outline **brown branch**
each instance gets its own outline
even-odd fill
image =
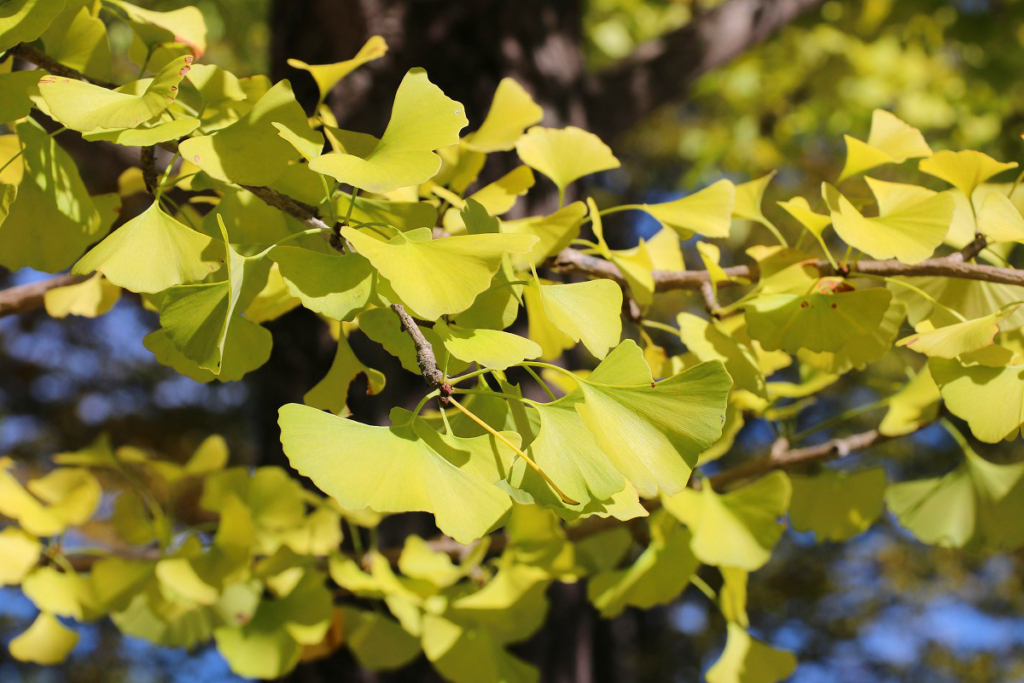
[[[89,275],[77,275],[63,274],[50,279],[0,290],[0,317],[28,312],[43,306],[46,292],[56,288],[77,284],[84,281],[90,277]]]
[[[12,49],[11,53],[24,60],[30,62],[54,75],[66,78],[85,81],[104,88],[113,89],[117,87],[115,84],[88,76],[70,67],[66,66],[29,44],[22,43]]]
[[[154,146],[143,146],[140,152],[140,164],[144,181],[147,191],[151,194],[155,194],[159,183],[159,176],[156,167],[156,151]]]
[[[442,393],[451,396],[452,388],[444,382],[444,373],[439,369],[433,347],[423,334],[416,321],[406,311],[401,304],[392,304],[391,308],[398,316],[401,322],[402,330],[408,334],[414,343],[418,365],[425,380],[432,389],[440,389]]]
[[[628,58],[593,77],[585,83],[585,110],[591,113],[590,129],[604,139],[612,139],[630,129],[658,107],[680,99],[700,76],[728,63],[750,48],[762,42],[806,12],[823,4],[823,0],[730,0],[707,13],[696,17],[685,26],[640,47]]]
[[[996,267],[965,262],[965,254],[969,257],[977,241],[964,250],[944,257],[929,259],[916,264],[905,264],[895,260],[862,260],[851,265],[847,271],[837,272],[827,261],[819,260],[813,264],[823,276],[833,275],[854,276],[859,274],[892,277],[938,276],[1020,286],[1024,286],[1024,270]],[[561,271],[611,279],[621,283],[625,282],[620,270],[611,262],[570,249],[565,249],[557,255],[551,266]],[[656,291],[687,290],[700,290],[704,283],[711,281],[707,271],[653,271]],[[757,265],[744,265],[723,269],[730,277],[755,282],[760,278]],[[717,283],[719,288],[741,284],[733,281],[724,281]]]

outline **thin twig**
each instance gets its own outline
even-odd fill
[[[70,67],[66,66],[29,44],[22,43],[12,49],[11,53],[20,58],[32,63],[54,75],[66,78],[85,81],[104,88],[113,89],[117,87],[115,84],[88,76]]]
[[[402,330],[408,334],[412,340],[416,351],[417,363],[424,378],[431,389],[440,389],[442,404],[451,396],[452,387],[444,382],[444,373],[439,369],[432,345],[426,338],[416,322],[400,304],[392,304],[391,308],[398,316],[401,322]]]

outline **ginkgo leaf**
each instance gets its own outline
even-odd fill
[[[943,277],[913,277],[904,281],[927,294],[927,298],[905,286],[895,283],[888,285],[895,299],[901,301],[907,307],[908,321],[915,327],[924,321],[930,321],[933,326],[946,325],[956,321],[947,311],[954,310],[969,319],[980,318],[1024,300],[1024,287],[989,282]],[[1016,329],[1024,324],[1024,309],[1019,308],[1000,326],[1004,329]]]
[[[581,378],[578,384],[585,401],[575,406],[599,445],[621,474],[633,484],[641,496],[652,497],[660,490],[673,494],[684,488],[700,453],[713,444],[721,435],[728,393],[732,382],[721,362],[702,363],[655,384],[640,347],[630,340],[625,340],[586,378]]]
[[[353,654],[360,667],[372,671],[383,671],[401,668],[411,663],[421,652],[420,642],[406,631],[395,620],[372,611],[345,606],[341,608],[345,642]]]
[[[186,138],[200,126],[200,120],[192,117],[185,117],[156,123],[152,125],[126,129],[96,130],[83,134],[83,138],[89,141],[107,141],[126,146],[135,147],[150,146],[177,139]]]
[[[106,26],[98,16],[94,16],[87,7],[76,8],[72,6],[60,15],[41,36],[48,56],[64,65],[97,79],[107,80],[111,77],[112,56]]]
[[[931,376],[927,364],[901,390],[890,398],[888,411],[879,426],[879,432],[887,436],[898,436],[911,433],[932,422],[937,418],[941,396],[939,390]]]
[[[294,146],[279,135],[275,123],[282,125],[300,138],[315,144],[318,134],[310,128],[305,114],[295,98],[289,81],[281,81],[276,84],[259,99],[244,117],[210,135],[192,137],[182,142],[179,147],[182,157],[217,180],[245,185],[260,186],[271,185],[282,176],[289,164],[300,156]]]
[[[983,153],[970,150],[956,152],[943,150],[919,162],[919,169],[923,172],[946,181],[963,192],[966,197],[971,198],[977,186],[998,174],[1018,166],[1017,162],[1002,163]]]
[[[544,343],[538,340],[531,330],[550,325],[575,342],[581,342],[596,358],[604,358],[610,349],[618,344],[621,336],[621,317],[622,295],[621,288],[610,280],[593,280],[586,282],[548,285],[532,283],[526,288],[527,304],[532,296],[536,296],[540,306],[529,310],[530,315],[531,337],[545,349],[544,357],[550,357]]]
[[[423,630],[421,642],[426,657],[443,676],[454,683],[475,683],[482,680],[509,683],[537,683],[540,673],[532,666],[507,652],[497,640],[485,629],[467,627],[446,618],[428,613],[423,616]]]
[[[271,333],[241,315],[266,283],[270,266],[265,252],[252,257],[241,256],[227,243],[226,277],[225,281],[202,284],[176,285],[164,293],[160,310],[161,327],[185,357],[197,363],[202,368],[213,372],[226,381],[239,378],[242,374],[263,364],[269,358],[272,342]],[[226,230],[221,222],[222,236],[227,241]],[[232,364],[227,362],[229,356],[234,356]]]
[[[38,479],[30,480],[24,488],[9,470],[12,463],[8,458],[0,458],[0,513],[17,521],[22,529],[36,536],[54,536],[63,532],[69,525],[81,525],[90,519],[99,504],[102,490],[96,478],[88,470],[76,468],[59,468]]]
[[[648,546],[632,565],[626,569],[598,573],[590,578],[587,585],[587,597],[606,619],[615,617],[628,606],[647,609],[674,601],[686,587],[700,563],[690,550],[691,533],[671,516],[662,510],[652,514],[648,522],[651,540]]]
[[[351,196],[343,196],[338,198],[337,216],[347,216],[351,206],[351,220],[357,223],[373,223],[384,224],[405,231],[425,227],[435,227],[437,220],[437,208],[426,202],[408,202],[390,201],[357,197],[353,203]]]
[[[922,542],[946,547],[965,548],[973,550],[1002,551],[1013,550],[1024,544],[1024,530],[1015,522],[1024,512],[1024,463],[1000,465],[986,461],[962,441],[965,458],[958,467],[943,477],[905,482],[891,485],[886,494],[886,503],[902,524]]]
[[[903,121],[888,111],[876,109],[873,113],[869,137],[866,143],[846,135],[847,153],[845,165],[839,177],[839,181],[881,165],[893,163],[899,164],[911,158],[927,157],[932,155],[932,151],[919,130]]]
[[[29,115],[33,105],[30,94],[33,90],[45,72],[40,70],[26,70],[6,73],[0,73],[0,122],[8,123]]]
[[[729,180],[721,180],[708,187],[671,202],[656,204],[644,204],[642,209],[655,218],[663,226],[673,229],[681,239],[688,239],[695,233],[711,238],[728,237],[730,229],[736,195],[736,187]]]
[[[464,328],[454,325],[448,325],[442,320],[438,320],[433,329],[451,355],[466,362],[476,362],[482,367],[504,370],[527,359],[537,359],[543,351],[535,342],[517,335],[497,330]]]
[[[868,529],[882,513],[886,484],[885,471],[879,467],[850,473],[826,469],[813,476],[803,476],[789,475],[792,486],[792,498],[790,506],[790,517],[794,528],[801,531],[813,531],[819,541],[840,541],[848,539]]]
[[[65,0],[11,0],[0,7],[0,51],[6,51],[22,42],[31,42],[39,38],[52,22],[65,8]]]
[[[44,305],[48,315],[55,318],[62,318],[72,315],[94,318],[106,313],[116,304],[120,297],[121,289],[98,273],[84,281],[70,286],[51,289],[44,295]]]
[[[879,209],[879,217],[865,217],[842,195],[836,196],[836,203],[830,205],[834,229],[845,242],[877,259],[895,258],[904,263],[913,264],[929,258],[943,241],[952,221],[954,201],[950,193],[937,193],[919,186],[885,182],[869,178],[865,178],[875,196]]]
[[[488,114],[478,130],[465,137],[464,144],[470,149],[485,153],[511,150],[527,128],[541,121],[543,114],[542,108],[534,102],[529,93],[514,79],[505,77],[499,82]]]
[[[1007,310],[999,311],[984,317],[965,321],[943,327],[931,329],[931,325],[921,324],[917,333],[899,340],[897,346],[904,346],[930,357],[945,358],[950,359],[991,345],[1000,330],[1000,323],[1010,316],[1017,309],[1014,307]]]
[[[147,210],[118,229],[83,256],[72,268],[72,274],[86,274],[98,271],[114,284],[134,292],[147,293],[161,292],[172,286],[201,280],[219,268],[221,255],[209,236],[198,232],[179,222],[164,212],[158,202],[154,202]]]
[[[345,408],[350,386],[358,374],[365,374],[368,383],[367,394],[374,395],[380,392],[385,387],[385,378],[382,373],[363,364],[354,353],[345,336],[341,335],[338,340],[337,350],[331,366],[326,376],[304,395],[303,402],[307,405],[337,414],[341,413]]]
[[[467,229],[461,213],[470,200],[477,202],[492,216],[500,216],[512,209],[518,199],[534,186],[535,180],[532,169],[524,165],[517,167],[497,180],[485,186],[463,200],[453,193],[441,192],[439,188],[434,188],[434,192],[453,205],[444,215],[443,226],[451,234],[459,234]],[[504,232],[513,232],[511,229]]]
[[[420,417],[387,427],[368,426],[305,406],[289,404],[280,409],[281,442],[293,466],[346,508],[358,509],[368,507],[378,512],[426,511],[433,514],[441,531],[464,544],[477,539],[497,524],[511,506],[509,498],[485,474],[495,468],[495,459],[510,460],[513,453],[503,445],[487,436],[466,439],[434,432]],[[373,458],[365,458],[366,453],[378,454]]]
[[[772,351],[781,349],[794,354],[801,348],[816,352],[839,350],[857,338],[869,336],[877,329],[890,306],[892,294],[885,288],[856,289],[848,283],[838,279],[826,278],[819,281],[812,292],[804,295],[786,294],[763,294],[745,305],[747,325],[750,336],[759,342],[765,350]]]
[[[65,660],[77,643],[79,637],[77,632],[65,626],[53,615],[41,612],[28,629],[10,641],[9,650],[11,656],[20,661],[49,666],[60,664]]]
[[[68,267],[90,245],[105,235],[116,217],[120,201],[109,201],[110,196],[91,198],[73,160],[35,120],[27,119],[16,124],[15,129],[24,151],[21,160],[20,181],[16,189],[5,187],[0,205],[0,265],[12,271],[27,267],[48,272],[56,272]]]
[[[332,177],[339,181],[370,192],[387,193],[407,186],[420,184],[432,178],[441,169],[441,159],[434,150],[456,144],[459,140],[459,131],[468,124],[461,104],[449,98],[435,85],[428,80],[426,72],[421,69],[412,69],[406,75],[399,87],[388,126],[378,143],[366,154],[331,152],[309,162],[312,170]]]
[[[528,253],[511,255],[513,267],[520,270],[528,270],[531,265],[538,266],[549,258],[568,246],[579,234],[579,229],[587,212],[586,205],[582,202],[574,202],[547,216],[537,216],[501,222],[501,232],[509,234],[527,234],[536,236],[539,240]]]
[[[43,547],[39,540],[27,533],[13,526],[8,526],[0,530],[0,586],[19,585],[39,561]]]
[[[387,53],[388,47],[383,37],[374,35],[370,37],[355,55],[350,59],[331,64],[311,65],[297,59],[291,59],[287,60],[288,65],[298,69],[307,70],[316,82],[319,89],[321,102],[325,99],[335,85],[356,69],[366,63],[383,57]]]
[[[799,361],[810,368],[817,369],[833,377],[847,373],[854,369],[862,370],[870,364],[882,358],[889,353],[906,317],[905,307],[900,301],[892,301],[878,326],[866,336],[850,335],[850,341],[835,351],[814,352],[804,348],[799,349],[796,354]]]
[[[1000,192],[989,192],[983,201],[977,215],[977,229],[991,242],[1017,242],[1024,241],[1024,218],[1021,213],[1011,200]]]
[[[765,379],[753,349],[741,343],[718,321],[708,321],[690,313],[680,313],[677,318],[680,338],[690,351],[701,361],[719,360],[723,362],[736,387],[744,389],[763,397],[767,396]]]
[[[608,146],[595,135],[574,126],[558,129],[535,126],[519,139],[515,146],[520,159],[527,165],[551,179],[561,191],[577,179],[605,170],[617,168],[621,165]]]
[[[177,99],[178,85],[189,71],[193,56],[183,56],[171,62],[156,75],[141,94],[137,95],[111,90],[80,81],[57,76],[47,76],[39,80],[39,91],[51,116],[64,125],[74,130],[85,132],[101,129],[132,129],[154,118],[168,108]]]
[[[763,213],[763,201],[768,186],[778,172],[774,170],[764,176],[735,186],[735,195],[733,215],[736,218],[752,221],[760,224],[769,229],[783,246],[788,246],[784,238],[773,224]]]
[[[401,321],[396,313],[388,308],[372,308],[361,313],[358,318],[359,330],[373,341],[381,345],[385,351],[398,358],[404,369],[415,374],[421,374],[417,359],[417,350],[409,335],[402,328]],[[431,329],[425,326],[420,330],[434,351],[439,367],[447,367],[448,374],[458,374],[467,368],[469,364],[450,356],[437,334]]]
[[[750,636],[744,628],[738,624],[730,623],[727,628],[727,636],[726,647],[718,661],[706,673],[708,683],[777,683],[788,678],[797,667],[797,659],[792,653],[771,647]]]
[[[434,240],[430,229],[423,228],[397,234],[386,242],[346,226],[341,233],[388,281],[396,293],[424,319],[435,320],[444,314],[458,313],[470,307],[476,297],[490,286],[491,279],[500,266],[503,255],[508,252],[525,253],[538,241],[533,235],[487,234],[450,237]]]
[[[949,411],[967,421],[975,437],[986,443],[997,443],[1005,438],[1014,438],[1024,423],[1024,365],[1010,365],[1003,367],[988,367],[981,365],[962,366],[958,361],[936,358],[929,361],[929,368]],[[999,400],[992,400],[992,396],[998,396]]]
[[[626,251],[610,249],[604,237],[603,221],[596,204],[592,198],[588,198],[587,203],[591,220],[591,226],[596,238],[599,252],[606,260],[610,260],[621,272],[633,297],[642,310],[652,305],[655,287],[653,275],[654,266],[643,241],[634,249]]]
[[[777,204],[784,209],[814,236],[820,240],[822,234],[825,228],[833,222],[831,216],[820,214],[811,210],[809,203],[805,198],[797,196],[786,202],[781,201]]]
[[[148,46],[175,42],[187,46],[197,58],[202,56],[206,49],[206,41],[207,29],[202,12],[198,7],[185,7],[165,12],[148,10],[122,0],[109,0],[127,14],[128,18],[136,32]]]
[[[373,270],[369,261],[361,255],[352,253],[343,255],[321,253],[296,247],[276,246],[269,253],[269,257],[277,263],[282,277],[292,295],[298,298],[306,308],[337,321],[350,320],[367,305],[372,294]]]
[[[684,490],[676,496],[662,496],[663,505],[671,514],[689,527],[693,533],[691,548],[700,561],[707,564],[741,568],[752,572],[768,562],[773,548],[783,533],[783,526],[777,521],[789,507],[792,488],[788,478],[783,472],[775,471],[750,484],[724,494],[717,493],[705,482],[700,491]]]

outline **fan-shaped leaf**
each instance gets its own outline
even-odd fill
[[[311,65],[297,59],[289,59],[287,62],[289,66],[308,71],[316,82],[320,92],[320,101],[324,100],[336,84],[356,69],[366,63],[383,57],[387,53],[388,47],[386,42],[382,36],[371,36],[353,58],[332,64],[316,65]]]
[[[673,229],[681,239],[688,239],[695,233],[711,238],[727,237],[730,230],[736,195],[736,188],[729,180],[721,180],[699,191],[673,201],[659,204],[644,204],[643,209],[665,227]]]
[[[511,78],[502,78],[497,88],[489,111],[483,123],[477,131],[466,136],[464,143],[469,149],[486,153],[511,150],[527,128],[539,122],[543,116],[543,111],[520,84]]]
[[[621,165],[609,148],[595,135],[571,125],[561,130],[535,126],[518,140],[516,147],[520,159],[527,165],[551,179],[561,191],[576,180],[600,171],[617,168]]]
[[[845,136],[847,147],[846,161],[839,178],[840,183],[844,179],[884,164],[901,163],[911,158],[932,156],[932,151],[919,130],[903,121],[891,113],[877,108],[873,113],[871,127],[867,144],[850,136]]]

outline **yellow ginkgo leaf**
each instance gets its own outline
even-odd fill
[[[31,42],[39,38],[52,22],[65,9],[65,0],[14,0],[5,3],[0,11],[0,51],[6,51],[22,42]]]
[[[93,318],[105,314],[116,304],[120,297],[121,289],[98,273],[83,282],[47,291],[44,297],[44,305],[49,316],[56,318],[62,318],[73,315]]]
[[[608,146],[595,135],[574,126],[558,129],[535,126],[519,139],[515,146],[521,161],[551,179],[562,193],[574,180],[605,170],[617,168],[621,165]]]
[[[459,131],[468,124],[461,104],[449,98],[435,85],[430,82],[425,71],[421,69],[412,69],[405,76],[397,91],[390,121],[382,137],[371,150],[354,150],[350,153],[331,152],[310,162],[311,170],[328,175],[339,181],[370,192],[385,193],[426,182],[441,170],[441,159],[434,151],[455,144],[459,141]]]
[[[477,131],[466,136],[463,143],[470,149],[486,153],[511,150],[527,128],[539,122],[543,116],[543,109],[534,102],[530,95],[518,82],[511,78],[503,78],[497,88],[489,111],[483,123]]]
[[[0,530],[0,586],[13,585],[18,585],[38,562],[43,547],[39,540],[14,526],[8,526]]]
[[[1017,242],[1024,241],[1024,218],[1019,210],[1011,200],[1000,192],[992,191],[985,196],[977,216],[977,229],[991,242]]]
[[[132,129],[152,119],[164,111],[176,100],[179,82],[188,74],[193,57],[183,56],[169,63],[148,84],[143,92],[137,95],[111,90],[80,81],[57,76],[47,76],[39,80],[39,91],[49,112],[57,121],[74,130],[85,132],[101,129]],[[122,91],[130,89],[133,84],[122,87]]]
[[[27,630],[16,637],[9,643],[9,652],[16,660],[50,666],[58,664],[64,661],[78,642],[78,633],[63,625],[55,616],[45,613],[41,613]]]
[[[781,201],[777,204],[785,210],[813,235],[820,240],[823,232],[826,227],[831,224],[832,220],[830,216],[817,213],[812,210],[808,202],[805,198],[799,196],[787,201]]]
[[[463,200],[453,193],[448,192],[444,198],[454,206],[445,213],[443,223],[446,230],[451,234],[458,234],[465,231],[465,224],[462,219],[461,212],[467,202],[471,199],[479,203],[492,216],[500,216],[512,209],[519,197],[525,194],[535,183],[533,170],[526,166],[519,166],[497,180],[483,187]]]
[[[1000,173],[1018,166],[1017,162],[1002,163],[983,153],[971,150],[956,152],[943,150],[919,162],[919,169],[923,172],[946,181],[963,192],[965,196],[971,197],[977,186]]]
[[[336,84],[357,68],[368,62],[381,58],[387,53],[388,47],[384,38],[380,36],[371,36],[360,49],[355,56],[350,59],[331,64],[317,65],[311,65],[297,59],[287,59],[288,66],[308,71],[316,82],[320,92],[320,101],[324,100]]]
[[[549,347],[532,332],[536,327],[539,331],[553,325],[556,330],[577,342],[581,342],[596,358],[603,359],[610,349],[618,345],[621,335],[622,290],[617,284],[609,280],[594,280],[576,283],[548,285],[533,283],[525,289],[527,293],[538,297],[540,308],[530,307],[531,338],[538,342],[545,351],[545,357],[550,357]]]
[[[991,345],[1000,328],[999,324],[1015,312],[1016,306],[979,318],[965,321],[943,327],[934,328],[926,322],[919,324],[917,333],[899,340],[896,346],[905,346],[926,356],[951,359]]]
[[[425,319],[435,320],[442,315],[458,313],[470,307],[477,296],[488,288],[506,253],[526,253],[537,241],[536,236],[493,233],[450,237],[434,240],[428,227],[397,234],[387,242],[346,226],[341,233],[378,271],[388,282],[399,297]]]
[[[191,229],[167,215],[155,201],[150,208],[114,232],[82,257],[71,270],[76,274],[85,274],[98,271],[114,284],[134,292],[145,293],[161,292],[172,286],[201,280],[220,267],[224,250],[214,248],[214,241],[208,236]]]
[[[665,227],[673,228],[681,239],[688,239],[694,233],[711,238],[728,237],[736,196],[736,187],[729,180],[721,180],[708,187],[674,201],[657,204],[644,204],[643,209]]]
[[[884,164],[901,163],[911,158],[927,157],[931,155],[932,151],[919,130],[903,121],[891,113],[877,108],[873,113],[871,127],[867,144],[850,136],[845,136],[847,147],[846,161],[839,178],[840,183],[844,179]]]
[[[929,258],[943,241],[952,221],[955,199],[948,193],[937,193],[919,186],[894,183],[865,178],[875,196],[879,209],[879,217],[864,217],[844,195],[826,191],[826,199],[830,203],[833,225],[837,233],[846,243],[876,259],[895,258],[904,263],[913,264]]]
[[[521,270],[528,270],[531,264],[537,266],[570,245],[571,241],[578,236],[580,227],[587,211],[584,202],[574,202],[547,216],[534,216],[516,220],[502,221],[501,226],[502,233],[535,235],[539,240],[528,253],[511,255],[512,267]]]
[[[449,353],[456,358],[469,362],[476,362],[481,366],[502,370],[528,359],[536,359],[542,354],[542,348],[534,342],[518,335],[498,330],[461,328],[455,325],[448,325],[440,319],[433,328]]]
[[[197,58],[202,56],[206,49],[206,41],[207,29],[202,11],[197,7],[186,7],[169,11],[160,11],[148,10],[123,0],[109,0],[124,12],[137,35],[148,45],[160,45],[174,42],[188,47]]]

